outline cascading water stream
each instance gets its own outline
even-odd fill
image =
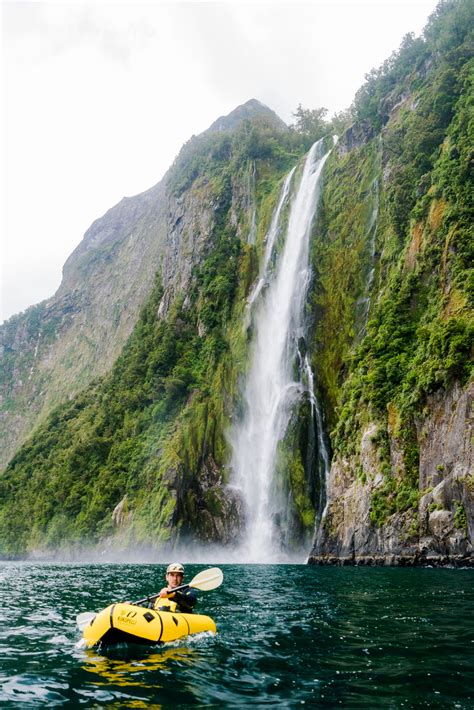
[[[313,422],[315,420],[317,436],[319,467],[319,485],[318,508],[319,513],[323,512],[326,502],[326,486],[330,468],[330,454],[324,436],[323,414],[314,389],[314,377],[307,352],[302,365],[307,382],[307,389],[311,405]]]
[[[317,202],[320,176],[329,153],[322,155],[323,141],[318,141],[311,149],[305,162],[299,185],[291,203],[285,242],[274,274],[267,289],[261,290],[268,277],[269,265],[283,207],[293,174],[288,176],[270,229],[260,278],[249,300],[249,304],[255,304],[254,337],[251,353],[251,363],[244,390],[245,411],[242,421],[236,424],[231,433],[233,482],[242,492],[246,507],[246,527],[243,551],[247,561],[275,561],[280,553],[273,516],[279,506],[274,496],[273,478],[278,443],[285,434],[293,406],[305,392],[304,386],[294,378],[294,361],[298,354],[297,340],[303,333],[303,313],[310,277],[309,258],[309,236]]]
[[[247,306],[247,315],[245,323],[246,329],[250,323],[251,309],[258,298],[269,277],[271,259],[276,241],[280,231],[280,221],[283,208],[287,201],[293,176],[297,167],[294,167],[286,177],[283,186],[277,207],[274,212],[269,230],[265,238],[265,252],[259,278],[252,291],[248,299]]]

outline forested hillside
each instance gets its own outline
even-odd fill
[[[473,531],[472,420],[473,288],[473,53],[472,5],[463,2],[442,4],[426,29],[424,40],[407,36],[398,52],[370,77],[355,99],[356,126],[344,136],[328,169],[323,213],[314,245],[316,277],[313,301],[317,320],[315,366],[325,401],[335,459],[328,487],[329,505],[313,551],[318,561],[338,558],[371,562],[391,557],[409,562],[471,556]]]
[[[123,352],[109,375],[88,386],[81,394],[55,410],[14,457],[0,483],[2,499],[8,501],[20,487],[24,493],[12,510],[7,503],[0,512],[5,552],[55,546],[74,541],[93,542],[124,527],[129,542],[161,542],[183,531],[205,540],[227,541],[234,535],[238,524],[237,503],[225,491],[227,443],[224,437],[235,396],[237,372],[245,365],[245,336],[240,325],[246,296],[257,273],[259,254],[280,179],[308,145],[302,136],[292,133],[258,102],[250,102],[254,110],[236,123],[231,113],[228,130],[212,130],[186,143],[168,175],[166,187],[176,208],[169,222],[169,237],[156,285]],[[259,211],[258,230],[251,244],[253,210]]]
[[[323,109],[297,109],[295,126],[289,129],[268,109],[253,100],[186,144],[162,184],[137,204],[141,229],[129,228],[127,240],[111,230],[94,251],[78,250],[79,264],[93,254],[92,294],[117,250],[139,279],[136,259],[146,232],[146,278],[141,287],[142,301],[117,353],[112,347],[109,367],[76,381],[69,397],[44,416],[28,440],[16,451],[0,481],[0,555],[9,556],[86,544],[174,544],[187,540],[234,545],[245,522],[245,503],[231,481],[228,429],[241,414],[241,383],[248,367],[252,327],[246,327],[247,301],[258,276],[265,240],[285,177],[317,138],[337,132],[340,137],[326,164],[320,204],[311,239],[312,284],[306,309],[308,349],[325,424],[323,435],[333,458],[331,469],[317,491],[308,478],[318,452],[310,442],[307,407],[292,419],[284,460],[294,533],[303,539],[317,525],[311,562],[417,563],[473,560],[474,492],[471,419],[472,395],[473,284],[473,4],[467,0],[440,3],[421,37],[406,36],[399,50],[368,76],[348,111],[328,121]],[[15,392],[22,354],[8,346],[8,392]],[[74,268],[75,289],[88,273]],[[121,323],[121,295],[117,293],[116,318]]]

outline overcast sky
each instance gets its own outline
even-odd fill
[[[289,124],[299,102],[308,108],[327,107],[330,114],[348,108],[366,73],[383,62],[397,48],[406,32],[420,34],[437,0],[345,0],[272,2],[104,2],[19,2],[2,2],[1,122],[2,150],[1,230],[2,234],[0,321],[54,294],[60,283],[62,266],[91,223],[124,197],[137,194],[159,181],[185,141],[207,128],[214,120],[253,97],[274,109]]]

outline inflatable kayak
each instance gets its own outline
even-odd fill
[[[216,626],[213,620],[208,616],[167,611],[158,611],[126,603],[115,603],[97,613],[83,629],[83,636],[86,647],[90,648],[99,644],[109,645],[126,642],[145,644],[158,644],[175,640],[189,635],[207,631],[216,632]]]

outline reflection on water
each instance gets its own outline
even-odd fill
[[[57,707],[83,708],[258,707],[296,708],[301,705],[320,708],[346,707],[376,710],[383,708],[474,708],[474,570],[422,570],[338,568],[312,568],[301,565],[224,565],[225,583],[217,590],[199,595],[199,610],[216,620],[218,635],[201,634],[158,647],[124,645],[113,648],[88,650],[77,647],[80,635],[74,621],[79,611],[104,609],[112,600],[140,598],[159,586],[163,570],[155,565],[59,565],[7,563],[1,573],[0,598],[3,620],[0,626],[0,707],[10,709]],[[193,576],[203,568],[191,565],[187,573]]]
[[[158,651],[146,650],[139,646],[134,647],[123,644],[116,647],[107,649],[107,656],[97,655],[98,653],[87,649],[85,662],[82,666],[83,670],[98,676],[94,681],[97,685],[113,683],[115,685],[123,687],[139,686],[143,688],[150,687],[158,687],[155,675],[151,675],[151,671],[169,672],[171,663],[179,664],[181,668],[192,665],[194,649],[184,646],[176,648],[163,648]],[[148,683],[147,678],[153,678],[153,684]]]

